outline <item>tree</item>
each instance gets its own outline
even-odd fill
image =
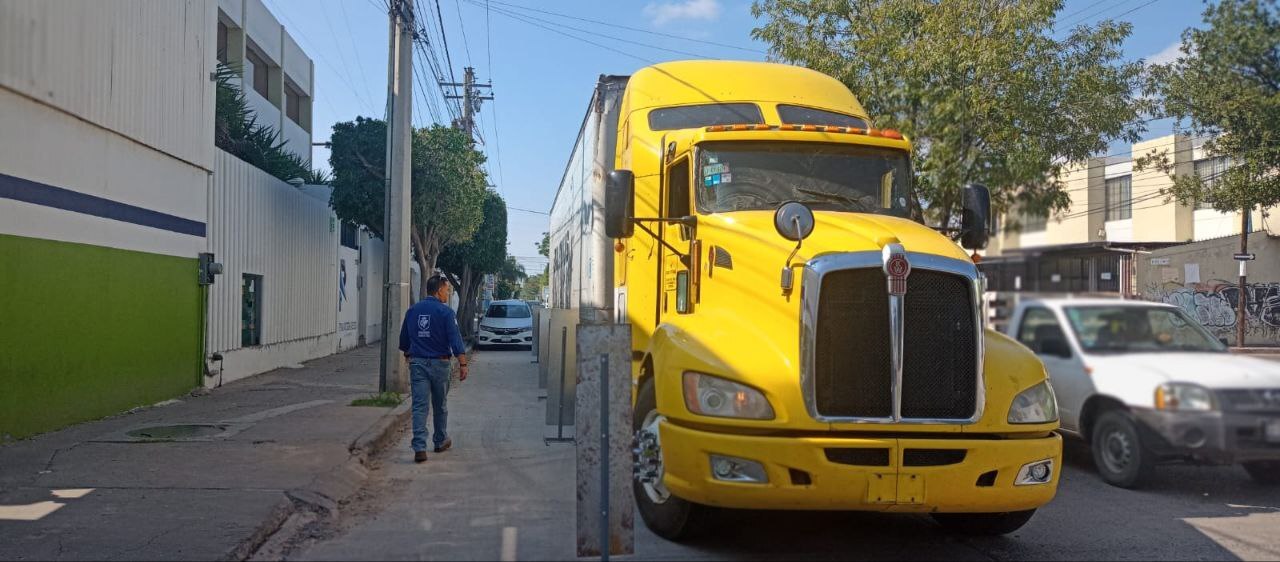
[[[877,127],[899,130],[913,140],[916,174],[910,203],[915,220],[931,219],[948,226],[959,208],[962,185],[981,182],[991,189],[994,212],[1005,212],[1014,206],[1042,216],[1069,206],[1070,195],[1056,176],[1065,166],[1103,151],[1114,138],[1134,142],[1144,127],[1136,121],[1145,105],[1132,94],[1141,86],[1142,64],[1119,62],[1121,42],[1130,34],[1131,25],[1109,21],[1074,27],[1063,40],[1051,36],[1061,0],[994,1],[984,0],[756,0],[752,13],[765,21],[752,35],[771,44],[772,56],[830,74],[845,83],[856,94]]]
[[[219,63],[215,72],[215,146],[283,181],[288,181],[298,178],[309,184],[328,183],[328,176],[311,168],[308,162],[298,155],[286,149],[280,133],[270,126],[257,123],[255,114],[249,107],[240,83],[240,74],[235,68]]]
[[[548,275],[545,272],[530,276],[526,279],[521,288],[520,297],[525,300],[541,300],[541,293],[547,282]]]
[[[498,300],[516,298],[520,293],[522,283],[527,277],[525,270],[512,256],[507,256],[501,268],[498,272],[494,293],[494,298]]]
[[[445,273],[459,296],[459,318],[469,319],[474,317],[481,284],[486,274],[498,272],[503,266],[506,254],[507,224],[507,212],[504,199],[494,191],[488,189],[483,208],[483,218],[479,227],[470,240],[446,246],[436,263]],[[463,335],[469,337],[473,333],[471,322],[464,320],[462,327]]]
[[[437,259],[444,246],[469,240],[482,222],[487,182],[482,166],[485,157],[474,148],[465,132],[436,125],[414,131],[411,161],[411,236],[415,259],[420,267],[421,287],[425,288],[427,279],[434,273]],[[330,160],[334,174],[331,204],[339,218],[367,228],[380,237],[383,233],[385,179],[386,123],[380,120],[358,117],[355,121],[334,124]]]
[[[1212,179],[1176,173],[1165,152],[1145,155],[1136,162],[1138,167],[1152,166],[1173,176],[1173,184],[1164,194],[1186,205],[1203,200],[1222,212],[1242,211],[1241,252],[1247,253],[1248,234],[1244,224],[1255,207],[1267,208],[1280,203],[1280,18],[1275,0],[1223,0],[1204,9],[1205,29],[1188,29],[1182,34],[1181,57],[1170,63],[1151,68],[1148,92],[1159,95],[1166,115],[1188,121],[1193,134],[1213,136],[1204,144],[1209,156],[1229,158],[1230,166]],[[1247,291],[1239,290],[1241,302],[1237,308],[1237,344],[1243,346]],[[1247,279],[1239,278],[1242,289]]]
[[[470,134],[461,130],[433,124],[430,128],[418,129],[413,136],[412,178],[413,192],[411,205],[413,218],[412,239],[416,250],[415,255],[422,272],[422,287],[435,268],[438,256],[445,246],[470,240],[482,222],[488,182],[482,167],[486,157],[474,148]]]

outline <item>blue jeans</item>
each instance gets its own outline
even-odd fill
[[[447,406],[446,401],[450,383],[451,360],[412,358],[410,362],[411,375],[412,425],[413,434],[411,445],[415,452],[426,450],[426,419],[428,411],[428,400],[433,414],[434,433],[433,438],[435,447],[442,446],[447,438]]]

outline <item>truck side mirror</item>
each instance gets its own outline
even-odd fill
[[[964,187],[962,199],[961,232],[960,240],[963,247],[974,250],[983,249],[987,246],[989,235],[990,213],[990,195],[987,187],[979,184],[971,184]]]
[[[606,235],[612,238],[630,238],[634,232],[633,218],[634,214],[634,173],[629,170],[615,170],[608,173],[606,180],[605,193],[605,222],[604,227]]]

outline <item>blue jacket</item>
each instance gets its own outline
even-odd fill
[[[465,349],[456,319],[456,313],[434,296],[430,296],[411,307],[407,312],[401,328],[399,349],[413,358],[436,358],[465,354]]]

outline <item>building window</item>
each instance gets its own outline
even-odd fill
[[[242,283],[242,347],[259,346],[262,342],[262,275],[243,274]]]
[[[1219,178],[1226,170],[1229,166],[1229,159],[1226,157],[1200,159],[1194,162],[1194,172],[1196,176],[1200,177],[1208,191],[1212,190]],[[1197,202],[1196,209],[1213,209],[1212,201],[1202,201]]]
[[[302,126],[301,114],[301,109],[303,94],[291,84],[286,83],[285,88],[286,103],[285,108],[287,117],[300,126]]]
[[[353,249],[358,249],[358,227],[351,223],[342,221],[340,235],[340,245]]]
[[[1046,230],[1048,217],[1045,215],[1041,215],[1034,213],[1024,212],[1022,218],[1023,232],[1041,232]]]
[[[1125,220],[1132,218],[1132,200],[1131,175],[1127,175],[1105,180],[1106,196],[1105,202],[1106,206],[1105,221]]]
[[[268,98],[268,84],[269,68],[263,56],[259,54],[255,48],[251,47],[246,50],[246,62],[252,74],[252,86],[255,91],[264,98]]]
[[[229,64],[228,51],[228,41],[229,29],[223,22],[219,21],[217,25],[217,43],[216,52],[217,60],[224,64]]]

